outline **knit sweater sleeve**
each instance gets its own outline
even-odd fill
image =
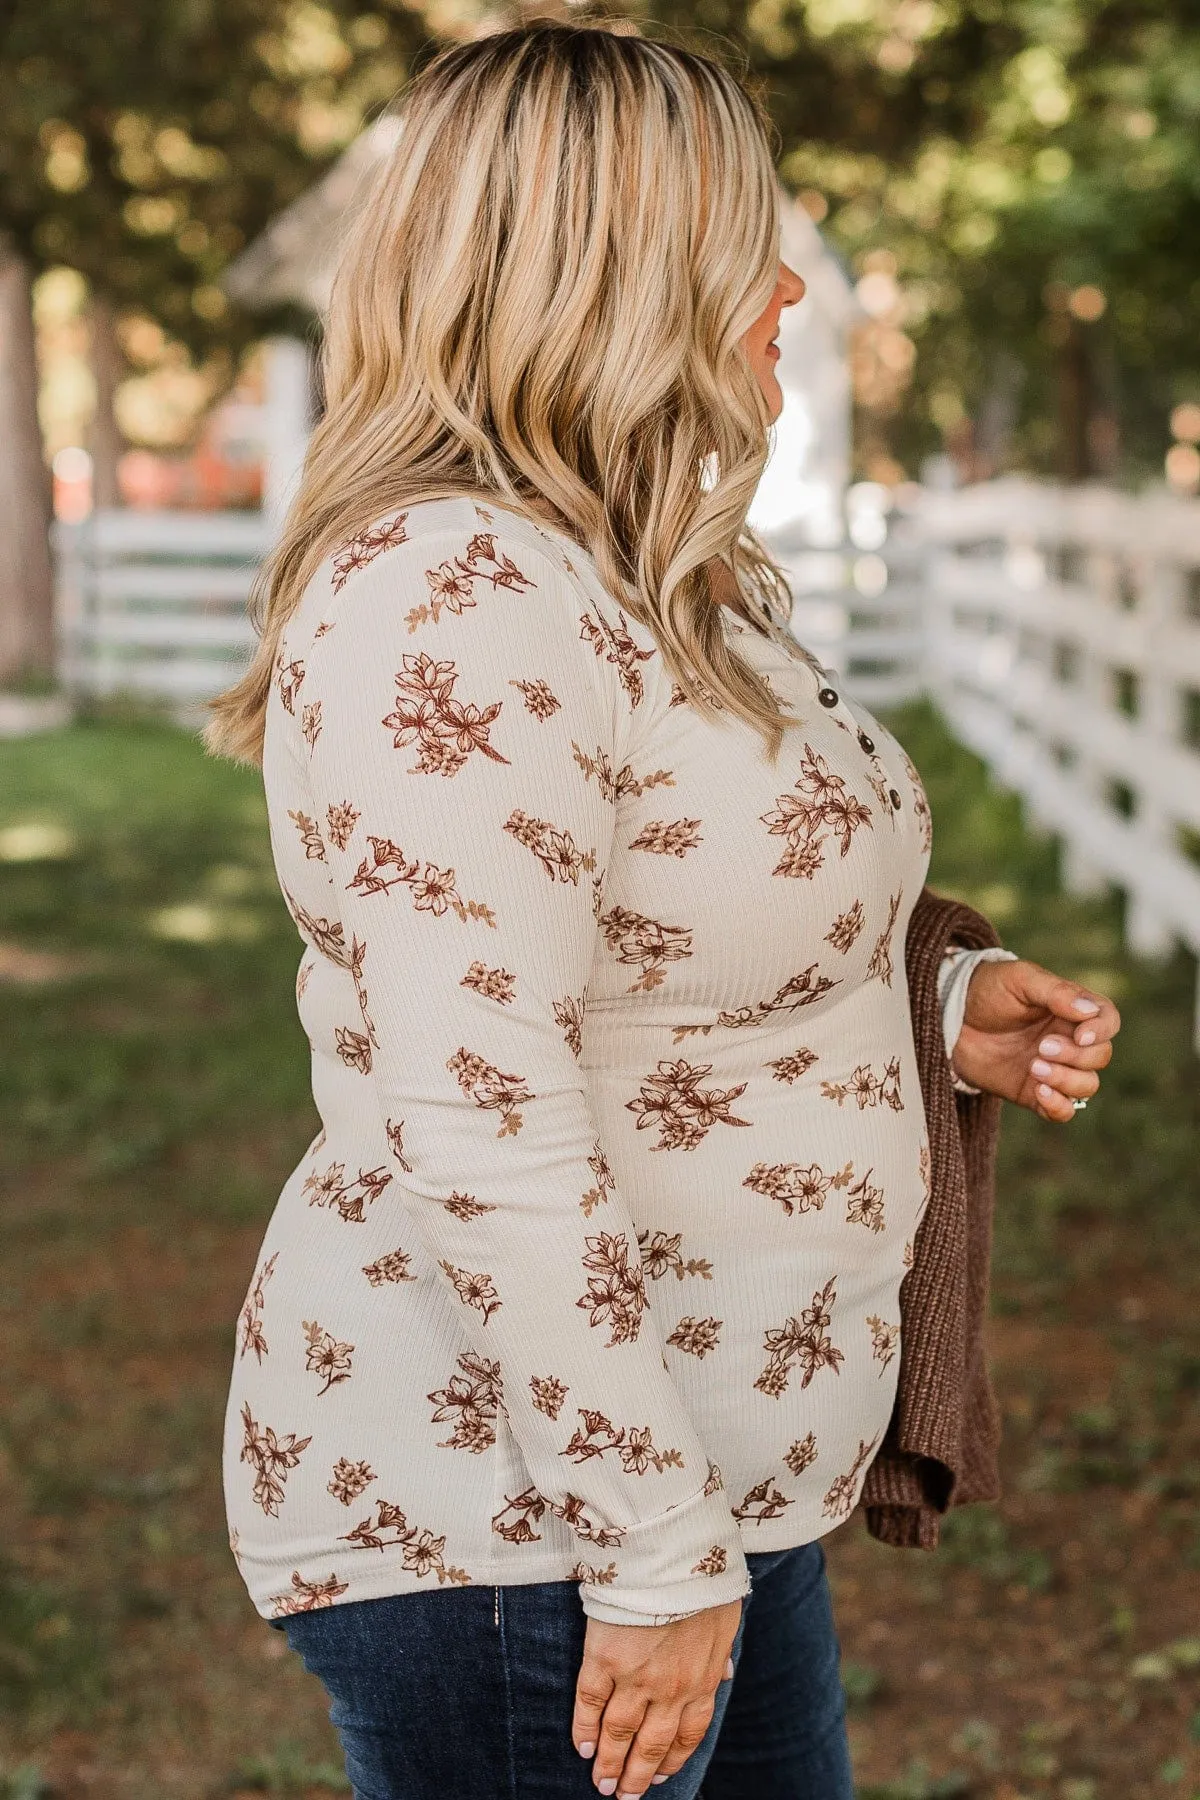
[[[309,650],[306,690],[311,788],[322,809],[352,806],[362,818],[351,849],[328,848],[381,1118],[398,1157],[417,1231],[442,1276],[472,1350],[499,1363],[504,1411],[528,1471],[527,1531],[550,1509],[578,1536],[583,1604],[590,1617],[647,1625],[731,1600],[749,1590],[746,1563],[729,1503],[670,1376],[647,1300],[636,1230],[594,1125],[580,1035],[616,810],[596,767],[619,767],[632,722],[597,602],[525,528],[457,533],[441,528],[409,544],[397,528],[392,547],[352,574]]]

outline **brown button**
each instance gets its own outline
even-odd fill
[[[889,798],[894,809],[899,809],[902,803],[900,793],[894,787],[889,790]]]
[[[874,741],[863,731],[860,730],[858,734],[858,741],[863,751],[869,755],[874,753],[875,747]]]
[[[832,708],[838,704],[839,696],[831,687],[825,686],[818,690],[817,698],[820,703],[827,708]]]

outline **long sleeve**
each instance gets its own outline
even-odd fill
[[[632,725],[619,668],[597,650],[600,604],[523,531],[450,532],[407,545],[400,521],[387,551],[353,572],[309,649],[304,691],[311,790],[323,814],[347,824],[326,846],[361,1017],[361,1053],[424,1247],[441,1271],[472,1352],[498,1366],[506,1417],[541,1504],[570,1525],[580,1541],[583,1605],[591,1617],[644,1624],[730,1601],[748,1591],[747,1567],[729,1501],[666,1368],[660,1334],[649,1310],[635,1226],[594,1127],[580,1037],[616,809],[600,783],[586,778],[579,757],[604,757],[620,768]]]

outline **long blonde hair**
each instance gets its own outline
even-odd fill
[[[590,553],[606,586],[653,634],[669,668],[693,702],[710,711],[712,699],[761,730],[773,759],[788,721],[766,682],[731,649],[721,630],[709,566],[786,616],[791,604],[781,571],[746,526],[746,514],[769,450],[770,414],[740,340],[770,301],[778,275],[779,197],[763,114],[731,74],[705,56],[598,27],[542,22],[461,43],[437,56],[406,88],[397,143],[356,214],[334,280],[322,351],[325,411],[311,438],[297,495],[250,602],[261,640],[245,678],[214,701],[205,739],[211,751],[260,762],[266,701],[282,630],[320,564],[341,543],[394,508],[456,493],[491,499],[555,524]]]

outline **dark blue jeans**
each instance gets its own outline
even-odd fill
[[[328,1691],[356,1800],[596,1800],[590,1767],[573,1748],[570,1729],[586,1622],[575,1584],[557,1582],[506,1587],[455,1588],[342,1604],[286,1619],[287,1639]],[[682,1770],[647,1793],[672,1800],[854,1800],[838,1650],[820,1541],[793,1549],[749,1556],[752,1585],[733,1650],[735,1677],[720,1684],[711,1729]]]

